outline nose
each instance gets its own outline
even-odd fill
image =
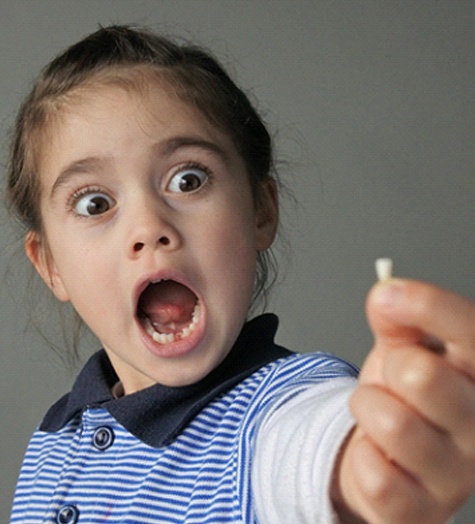
[[[181,236],[174,221],[173,211],[167,208],[161,207],[159,203],[154,200],[147,203],[142,203],[140,207],[140,211],[130,213],[127,219],[129,222],[129,232],[128,246],[129,256],[133,258],[138,256],[142,251],[161,249],[171,251],[178,249],[181,245]]]

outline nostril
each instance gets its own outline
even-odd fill
[[[136,254],[137,253],[144,249],[144,248],[146,244],[143,242],[136,242],[133,246],[133,250]],[[167,246],[170,245],[171,241],[170,240],[167,236],[163,236],[158,239],[158,244],[163,246]]]

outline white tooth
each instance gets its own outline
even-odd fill
[[[153,339],[156,342],[163,345],[171,343],[177,340],[180,340],[189,336],[194,331],[199,319],[200,312],[200,308],[198,304],[196,304],[191,316],[192,316],[192,322],[179,333],[160,333],[159,330],[161,326],[157,323],[153,323],[147,316],[144,320],[144,326],[146,331]],[[172,322],[170,326],[173,330],[177,329],[176,323]]]
[[[167,337],[169,337],[165,334],[163,334],[156,332],[154,332],[153,337],[154,341],[155,341],[158,343],[163,345],[167,343],[168,342]]]
[[[159,332],[154,331],[152,337],[154,340],[156,342],[163,345],[171,343],[175,341],[175,336],[173,333],[167,334],[157,333]]]
[[[393,266],[392,259],[388,258],[378,258],[375,263],[378,280],[382,281],[390,279],[392,276],[392,270]]]
[[[199,316],[200,312],[200,308],[199,304],[196,304],[192,314],[192,323],[197,323]]]

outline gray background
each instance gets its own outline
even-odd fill
[[[474,144],[475,8],[474,1],[227,1],[43,1],[2,0],[0,7],[0,126],[4,160],[8,131],[19,103],[40,68],[66,46],[97,28],[97,23],[128,22],[146,24],[165,33],[195,39],[214,50],[242,85],[249,89],[276,135],[282,177],[298,203],[284,196],[283,226],[291,246],[281,243],[282,282],[276,287],[271,308],[281,316],[280,342],[300,351],[323,350],[334,352],[361,364],[372,342],[364,317],[364,298],[374,279],[373,260],[382,254],[394,257],[396,274],[430,280],[475,298]],[[0,488],[0,522],[6,522],[18,468],[29,436],[48,406],[69,388],[76,370],[66,367],[32,327],[29,312],[37,303],[49,338],[61,343],[50,329],[58,320],[22,259],[20,233],[2,217],[0,228],[1,313],[0,328],[2,347],[0,373],[1,423]],[[474,504],[465,508],[456,522],[475,522]],[[82,352],[84,356],[97,347],[94,342]]]

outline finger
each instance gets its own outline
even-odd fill
[[[376,339],[384,341],[388,345],[396,346],[408,342],[422,344],[435,338],[443,342],[449,361],[463,371],[475,378],[475,304],[471,301],[446,290],[425,283],[409,280],[392,279],[376,284],[370,293],[367,302],[367,313],[369,322]]]
[[[420,524],[429,523],[433,524],[446,522],[448,516],[446,512],[435,505],[433,500],[424,489],[412,478],[395,464],[388,460],[384,453],[368,437],[363,435],[353,439],[348,466],[352,474],[348,476],[354,479],[355,485],[350,488],[366,522],[379,523],[388,522],[402,524],[416,522]]]
[[[407,404],[420,413],[433,425],[448,433],[466,459],[475,462],[475,383],[448,364],[446,360],[430,352],[424,351],[416,347],[403,347],[387,352],[383,364],[382,372],[385,385]]]
[[[352,409],[360,428],[378,447],[389,461],[395,464],[435,499],[445,506],[452,508],[467,495],[473,482],[474,470],[447,433],[434,426],[411,407],[387,391],[373,386],[358,388],[352,400]]]

